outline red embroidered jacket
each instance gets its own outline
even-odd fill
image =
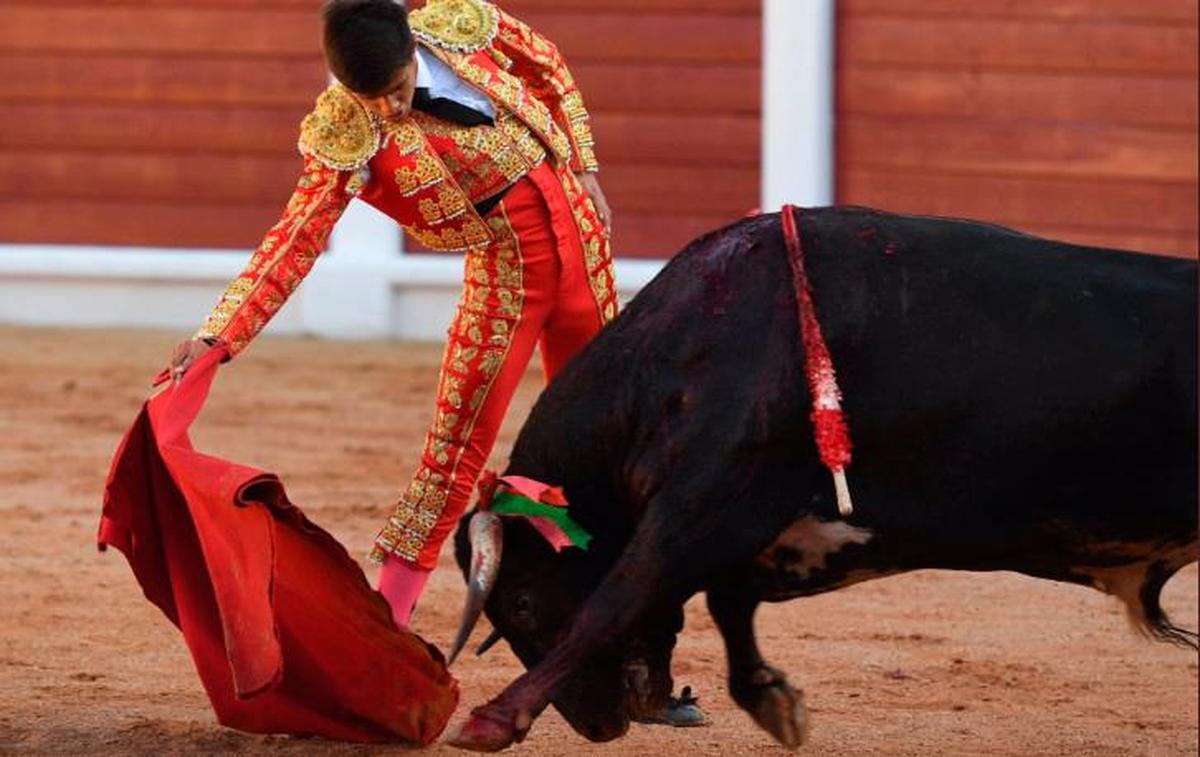
[[[302,121],[299,147],[304,159],[302,175],[280,221],[270,230],[242,273],[230,284],[196,336],[226,342],[232,356],[240,352],[283,305],[325,247],[332,228],[352,197],[357,196],[393,217],[413,239],[434,250],[456,251],[488,245],[493,233],[474,209],[478,187],[507,186],[549,155],[554,162],[577,173],[597,169],[587,111],[569,70],[554,45],[524,24],[484,0],[434,0],[408,16],[417,42],[452,68],[466,82],[486,93],[497,108],[496,124],[484,140],[464,139],[465,130],[417,116],[396,124],[379,122],[345,89],[336,83],[318,97],[315,109]],[[475,172],[464,172],[462,166],[475,166]]]

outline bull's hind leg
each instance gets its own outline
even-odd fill
[[[1196,632],[1173,624],[1161,605],[1161,593],[1168,580],[1181,568],[1190,562],[1190,557],[1195,551],[1194,546],[1190,552],[1185,551],[1181,559],[1178,555],[1174,561],[1158,561],[1151,564],[1147,569],[1138,594],[1140,609],[1140,617],[1134,622],[1146,629],[1153,638],[1200,651],[1200,638]]]
[[[795,749],[807,739],[808,720],[802,693],[791,686],[783,673],[771,667],[764,661],[758,648],[753,627],[753,616],[758,604],[748,580],[725,584],[707,593],[708,607],[725,641],[727,656],[730,693],[737,704],[751,716],[758,725],[772,735],[785,747]]]

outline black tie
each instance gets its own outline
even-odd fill
[[[430,96],[428,88],[415,88],[412,107],[440,119],[464,126],[471,127],[484,124],[493,125],[493,120],[486,115],[474,109],[447,98]]]

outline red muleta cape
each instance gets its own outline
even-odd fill
[[[413,634],[396,629],[384,597],[372,590],[357,563],[332,536],[309,520],[288,499],[277,476],[195,451],[186,433],[204,403],[224,350],[210,350],[191,367],[181,384],[170,386],[146,402],[118,449],[107,481],[98,537],[99,549],[112,545],[124,553],[147,598],[181,630],[220,724],[248,732],[304,734],[358,742],[400,741],[426,745],[440,734],[458,702],[458,688],[438,650]]]

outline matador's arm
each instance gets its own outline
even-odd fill
[[[568,135],[572,144],[571,169],[577,173],[598,170],[589,116],[581,94],[563,58],[554,44],[519,20],[500,10],[498,29],[493,44],[495,50],[511,62],[510,72],[524,81],[534,95],[549,108],[555,121]]]
[[[302,175],[280,221],[269,231],[241,274],[230,283],[212,312],[195,337],[225,342],[231,356],[238,354],[261,330],[281,307],[311,268],[316,258],[324,249],[332,229],[352,197],[344,190],[350,173],[329,167],[312,156],[305,155]]]

